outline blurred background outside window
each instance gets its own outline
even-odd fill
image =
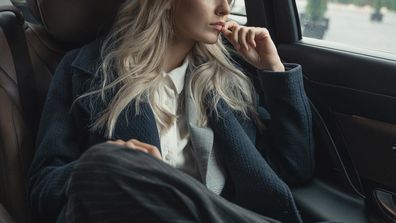
[[[307,37],[345,44],[361,48],[396,54],[396,0],[296,0],[297,6],[300,16],[301,26],[303,37]]]
[[[10,2],[10,0],[0,0],[0,6],[8,5],[12,4]]]
[[[231,14],[228,18],[237,22],[242,25],[245,24],[246,24],[247,20],[246,15],[245,5],[244,0],[235,0],[231,6]]]

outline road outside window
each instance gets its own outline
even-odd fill
[[[396,54],[396,43],[395,39],[396,33],[396,0],[296,0],[297,6],[300,16],[301,26],[303,37],[307,37],[345,44],[365,49],[373,50]]]

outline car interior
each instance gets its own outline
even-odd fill
[[[306,184],[291,188],[305,222],[329,221],[350,223],[387,222],[396,222],[396,149],[396,59],[335,48],[316,45],[303,41],[295,0],[245,0],[247,25],[265,27],[269,30],[283,61],[301,64],[303,68],[305,88],[311,103],[316,151],[316,177]],[[35,139],[41,112],[49,85],[58,63],[66,52],[91,41],[108,30],[122,0],[29,0],[24,4],[15,1],[13,6],[0,6],[0,183],[0,223],[37,223],[41,220],[32,212],[27,195],[27,172],[34,153]],[[240,60],[241,65],[247,72],[252,71],[252,67]],[[261,103],[265,104],[265,96],[262,90],[257,89],[262,99]]]

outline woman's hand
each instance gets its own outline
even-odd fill
[[[258,27],[251,27],[241,26],[234,21],[230,21],[225,23],[224,27],[221,31],[224,37],[228,39],[232,43],[234,47],[241,56],[247,61],[258,69],[267,69],[280,72],[285,70],[283,65],[277,52],[277,50],[273,42],[267,29]]]
[[[132,140],[124,141],[119,139],[115,141],[108,140],[107,143],[119,145],[124,147],[141,151],[149,154],[153,156],[158,159],[162,160],[162,156],[157,147],[140,141],[135,139],[130,139]]]

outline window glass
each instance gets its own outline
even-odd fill
[[[297,7],[300,15],[301,26],[303,37],[307,37],[346,44],[361,48],[396,54],[396,0],[296,0]]]
[[[0,6],[9,5],[11,4],[10,0],[0,0]]]
[[[244,0],[234,0],[234,1],[231,6],[231,14],[228,18],[237,22],[242,25],[245,24],[246,24],[247,20],[246,15],[245,4]]]

